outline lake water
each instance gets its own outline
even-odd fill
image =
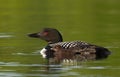
[[[65,0],[1,0],[0,3],[0,77],[119,77],[120,75],[120,25],[120,1],[118,0]],[[27,34],[40,31],[40,30],[45,27],[50,27],[58,29],[62,34],[64,39],[64,41],[69,41],[80,40],[105,47],[112,51],[112,54],[106,59],[97,61],[83,62],[77,65],[55,65],[51,64],[49,65],[47,64],[45,59],[43,59],[39,52],[47,43],[45,41],[38,39],[28,38]]]

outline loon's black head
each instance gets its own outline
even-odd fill
[[[45,28],[41,31],[36,33],[33,33],[28,35],[29,37],[38,38],[42,39],[48,42],[49,43],[53,43],[62,42],[63,40],[62,36],[58,30],[53,28]]]

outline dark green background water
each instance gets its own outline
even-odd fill
[[[120,1],[118,0],[0,0],[0,77],[29,77],[27,76],[36,77],[119,77],[120,75],[120,21]],[[62,34],[64,38],[64,41],[82,40],[90,43],[106,47],[112,51],[112,55],[107,59],[98,61],[86,62],[76,66],[76,65],[71,66],[61,65],[49,65],[49,69],[45,61],[38,52],[40,50],[44,47],[47,43],[42,40],[38,39],[33,39],[26,36],[28,35],[26,34],[40,31],[40,30],[45,27],[57,28]]]

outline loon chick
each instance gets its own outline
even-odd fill
[[[61,34],[57,29],[51,28],[45,28],[41,31],[36,33],[29,34],[28,36],[30,37],[39,38],[46,41],[47,43],[48,41],[48,45],[44,48],[42,49],[40,53],[41,53],[43,57],[48,59],[51,58],[55,58],[56,55],[54,54],[55,52],[55,50],[50,49],[57,45],[61,46],[63,50],[64,49],[67,50],[74,49],[75,52],[73,52],[77,54],[80,53],[80,51],[87,53],[85,52],[87,52],[91,53],[89,52],[94,52],[95,58],[93,55],[94,59],[98,60],[99,59],[103,59],[108,57],[108,54],[109,56],[111,52],[106,48],[99,46],[91,44],[81,41],[75,41],[67,42],[63,42],[63,39]],[[85,56],[87,56],[86,54]]]
[[[56,45],[50,49],[54,51],[55,58],[54,56],[54,61],[57,63],[59,63],[63,61],[64,60],[74,60],[75,58],[75,52],[74,52],[72,48],[72,50],[70,49],[65,49],[63,48],[59,45]]]
[[[95,56],[95,51],[94,46],[90,46],[89,48],[79,49],[81,48],[77,47],[66,49],[63,48],[59,45],[56,45],[50,49],[56,51],[54,53],[55,57],[54,60],[56,63],[60,63],[64,60],[73,61],[77,60],[75,61],[85,61],[88,60],[86,61],[91,60],[95,60],[96,54]]]

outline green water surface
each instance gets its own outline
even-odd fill
[[[0,77],[54,77],[119,77],[120,75],[120,21],[120,1],[118,0],[0,0]],[[80,40],[105,47],[112,51],[112,53],[107,59],[98,61],[86,62],[79,65],[74,65],[70,66],[66,65],[46,65],[46,60],[42,58],[40,54],[38,52],[47,44],[45,41],[38,39],[28,38],[27,34],[36,32],[40,31],[40,30],[45,27],[49,27],[58,29],[62,34],[63,35],[64,41],[69,41]]]

